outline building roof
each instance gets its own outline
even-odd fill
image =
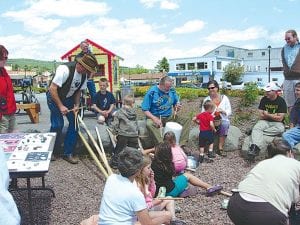
[[[101,50],[109,55],[113,57],[117,57],[122,60],[124,60],[123,58],[119,56],[105,48],[98,44],[88,39],[85,40],[88,42],[88,43],[96,48],[100,49]],[[80,44],[77,44],[77,45],[67,52],[62,56],[61,57],[62,60],[67,59],[68,59],[68,57],[72,55],[74,51],[76,51],[79,47],[80,49]]]
[[[121,76],[128,80],[146,80],[159,79],[165,75],[164,73],[145,73],[141,74],[125,74]]]

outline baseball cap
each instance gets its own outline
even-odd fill
[[[271,82],[267,84],[264,88],[265,91],[280,91],[281,89],[281,88],[278,84],[274,82]]]

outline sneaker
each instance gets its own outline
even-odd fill
[[[203,163],[204,159],[204,155],[200,155],[199,158],[199,163]]]
[[[177,220],[172,220],[170,223],[170,225],[186,225],[186,221],[185,223],[183,220],[175,219]]]
[[[213,186],[207,189],[206,195],[209,196],[211,196],[215,194],[216,193],[218,193],[224,188],[220,185],[216,185],[214,186]]]
[[[212,159],[216,157],[214,153],[214,151],[208,151],[208,158]]]
[[[217,153],[218,155],[223,157],[227,157],[227,152],[226,152],[222,149],[218,149]]]
[[[72,155],[64,155],[63,158],[64,160],[72,164],[78,164],[79,161]]]
[[[247,151],[247,153],[248,161],[250,162],[254,162],[255,158],[255,157],[259,155],[260,149],[257,145],[253,144],[250,146],[248,153]]]

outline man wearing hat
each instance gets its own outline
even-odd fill
[[[95,68],[96,68],[98,64],[96,59],[93,55],[87,54],[81,58],[77,58],[75,62],[71,62],[61,65],[58,67],[49,87],[47,94],[47,103],[50,110],[50,117],[51,123],[50,132],[57,132],[56,140],[53,152],[53,156],[57,155],[61,146],[61,136],[64,125],[64,120],[63,116],[67,117],[69,125],[64,141],[64,154],[63,159],[72,164],[77,164],[78,160],[74,158],[73,153],[77,140],[77,131],[75,125],[75,117],[74,113],[78,111],[80,100],[80,91],[86,89],[87,83],[87,74],[96,72]],[[55,160],[54,156],[51,160]]]
[[[275,136],[280,135],[284,132],[285,128],[283,123],[284,117],[287,112],[287,105],[285,101],[282,97],[277,94],[282,89],[275,82],[271,82],[264,88],[265,92],[265,96],[261,100],[258,108],[259,110],[259,121],[255,125],[252,130],[250,141],[250,147],[248,153],[248,161],[254,161],[256,155],[257,156],[264,145],[263,135],[271,136]]]

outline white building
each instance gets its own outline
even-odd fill
[[[274,80],[280,84],[283,82],[283,78],[281,54],[281,48],[249,49],[238,48],[232,46],[222,45],[200,57],[183,58],[169,59],[170,70],[168,75],[176,77],[177,83],[181,83],[182,80],[188,80],[200,82],[208,82],[211,77],[219,81],[222,79],[225,66],[232,62],[234,62],[244,66],[244,70],[243,81],[246,82],[259,80],[266,84],[269,80],[269,57],[270,59],[270,81]]]

